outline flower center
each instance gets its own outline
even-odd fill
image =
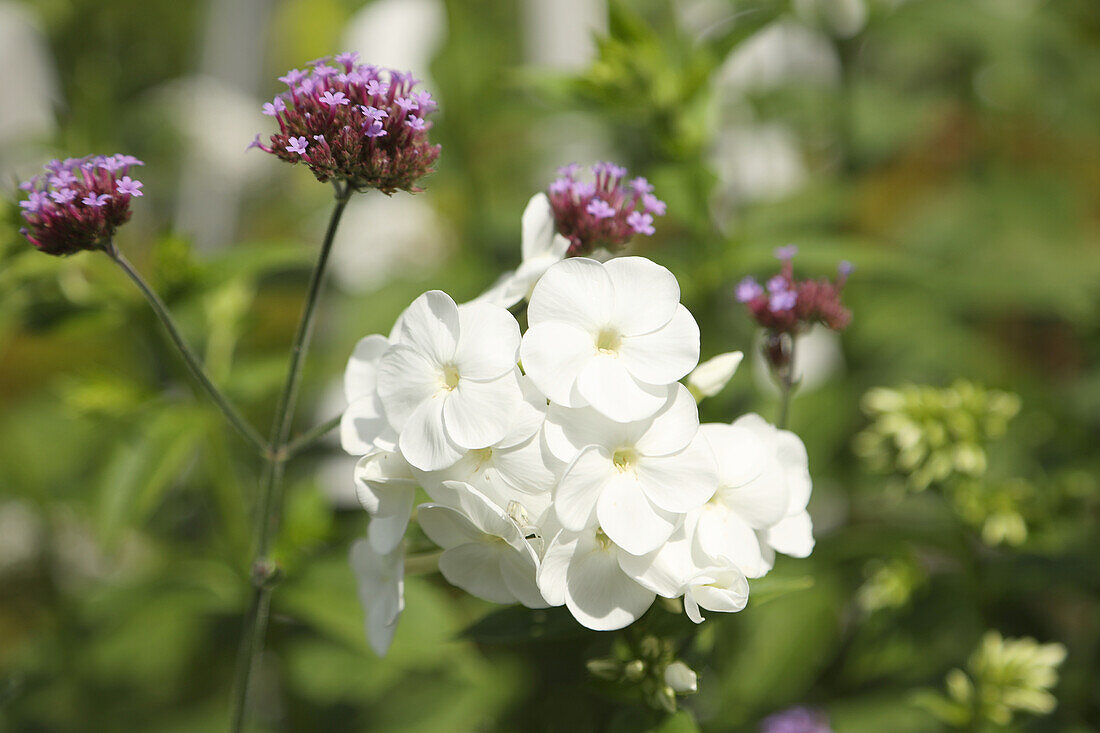
[[[613,463],[619,472],[626,472],[632,470],[637,461],[637,454],[635,450],[631,448],[622,448],[615,451],[612,456]]]
[[[599,353],[617,356],[622,343],[622,338],[620,333],[616,330],[612,328],[604,328],[598,334],[596,340],[596,348]]]
[[[605,534],[602,528],[597,528],[595,537],[598,547],[605,552],[610,550],[613,546],[613,544],[609,537]]]
[[[470,452],[472,457],[475,461],[477,466],[477,470],[479,470],[492,459],[493,451],[491,447],[481,449],[475,449]]]
[[[441,380],[444,388],[448,391],[453,391],[458,385],[460,376],[457,367],[453,364],[448,364],[443,367],[442,371]]]

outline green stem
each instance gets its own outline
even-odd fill
[[[337,416],[325,422],[316,426],[308,431],[288,442],[285,447],[282,456],[284,460],[288,460],[299,453],[307,449],[313,445],[323,437],[340,425],[343,416]]]
[[[155,292],[117,248],[112,241],[108,241],[105,248],[106,254],[128,275],[145,297],[166,330],[171,340],[177,348],[192,374],[235,429],[264,456],[268,453],[268,446],[261,435],[246,421],[206,374],[200,359],[187,344],[174,322],[166,306]]]
[[[789,342],[783,346],[786,352],[785,365],[775,370],[775,377],[781,392],[780,410],[777,425],[778,429],[786,429],[789,416],[789,410],[792,396],[797,384],[794,378],[795,336],[792,334],[787,336]]]
[[[336,183],[336,200],[316,264],[312,273],[304,306],[292,347],[286,381],[276,408],[266,467],[256,510],[256,547],[252,568],[253,591],[251,604],[245,619],[244,631],[239,651],[232,705],[231,730],[237,733],[242,730],[248,705],[251,678],[263,649],[269,614],[271,592],[278,576],[278,568],[270,554],[279,521],[284,464],[289,456],[287,448],[304,362],[312,335],[316,309],[326,267],[340,221],[351,194],[349,186]]]

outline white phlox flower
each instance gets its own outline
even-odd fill
[[[522,399],[515,368],[519,336],[518,323],[505,309],[485,303],[469,303],[460,307],[442,291],[430,291],[418,297],[400,318],[395,345],[391,346],[380,359],[377,374],[377,389],[386,417],[398,434],[398,448],[409,464],[421,470],[440,470],[456,463],[467,450],[487,447],[502,439],[509,428],[511,415]]]
[[[568,407],[590,407],[617,422],[638,421],[654,415],[666,402],[667,386],[687,375],[697,364],[699,355],[699,329],[693,317],[679,302],[680,288],[674,276],[665,268],[642,257],[622,257],[602,263],[586,258],[569,258],[550,267],[534,287],[528,310],[529,328],[523,338],[520,353],[524,370],[551,402]]]
[[[538,574],[538,585],[546,601],[553,606],[565,605],[578,622],[590,629],[604,631],[623,628],[642,616],[652,604],[656,594],[640,584],[621,568],[620,558],[629,554],[614,543],[597,525],[575,532],[564,530],[558,532],[547,545]]]
[[[503,307],[509,308],[525,299],[529,299],[536,284],[549,267],[563,259],[569,246],[569,240],[557,233],[550,201],[544,193],[538,193],[529,200],[522,217],[521,265],[515,271],[505,274],[488,290],[476,299]]]
[[[557,518],[565,529],[576,531],[598,525],[615,544],[636,556],[653,551],[668,539],[687,513],[704,506],[718,486],[717,467],[709,445],[698,434],[697,404],[682,384],[666,386],[664,404],[654,416],[637,422],[617,423],[591,408],[550,407],[544,432],[547,448],[559,459],[569,463],[555,489],[553,499]]]
[[[439,561],[440,572],[452,584],[482,599],[498,603],[520,603],[531,608],[543,608],[548,606],[535,583],[539,562],[538,555],[512,517],[466,483],[444,481],[443,489],[453,492],[453,501],[448,504],[423,504],[418,507],[418,521],[429,538],[444,550]]]
[[[370,646],[380,656],[384,656],[391,644],[400,615],[404,608],[404,553],[400,546],[388,553],[377,553],[367,540],[359,539],[351,546],[349,554],[351,566],[356,577],[359,598],[365,613],[365,629]]]
[[[749,588],[745,574],[727,558],[722,557],[712,560],[697,551],[687,526],[681,526],[666,543],[653,552],[641,556],[622,554],[619,559],[621,569],[641,585],[661,596],[669,598],[683,597],[684,611],[695,624],[703,621],[699,607],[718,612],[736,612],[744,609],[747,604]]]
[[[793,433],[775,428],[754,413],[740,418],[731,425],[707,424],[700,427],[700,432],[711,446],[718,463],[719,489],[702,509],[691,514],[686,521],[701,556],[712,559],[727,558],[749,577],[762,577],[774,564],[774,550],[802,557],[807,556],[813,548],[812,527],[805,509],[811,490],[805,447]]]
[[[550,455],[539,438],[547,408],[546,400],[524,375],[519,380],[523,399],[517,405],[508,430],[503,438],[489,447],[469,450],[453,465],[439,471],[421,471],[414,468],[412,473],[435,503],[448,503],[451,492],[443,490],[443,482],[456,481],[468,484],[506,512],[512,503],[522,506],[532,526],[540,525],[551,504],[551,492],[564,466]]]

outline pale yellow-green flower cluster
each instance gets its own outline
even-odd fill
[[[935,483],[942,483],[954,477],[981,477],[987,469],[986,443],[1004,433],[1008,422],[1020,409],[1020,399],[1013,394],[984,388],[961,380],[948,388],[908,385],[896,389],[886,388],[871,389],[864,397],[862,407],[873,423],[856,437],[855,450],[873,470],[901,474],[910,490],[921,491]]]
[[[1066,648],[1060,643],[1041,644],[1033,638],[1004,639],[997,631],[988,631],[968,662],[966,671],[954,668],[946,677],[946,695],[936,693],[924,696],[918,701],[948,725],[956,727],[972,727],[977,724],[1009,725],[1017,713],[1045,715],[1053,711],[1058,701],[1051,691],[1058,682],[1058,668],[1066,657]]]

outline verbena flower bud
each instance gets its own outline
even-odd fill
[[[142,183],[128,176],[130,166],[143,165],[142,161],[128,155],[117,154],[112,156],[90,156],[78,159],[54,160],[44,166],[46,172],[20,184],[19,188],[27,192],[27,198],[19,202],[26,225],[19,231],[40,251],[57,256],[68,255],[84,250],[101,249],[112,236],[117,228],[130,219],[130,199],[142,196]]]
[[[291,163],[305,163],[319,181],[343,180],[354,190],[377,189],[389,195],[399,190],[414,192],[423,190],[416,182],[430,172],[440,153],[440,145],[430,145],[428,132],[432,125],[426,117],[438,107],[427,91],[413,91],[418,81],[409,73],[357,63],[357,53],[337,55],[332,66],[328,57],[311,62],[311,71],[292,70],[279,79],[290,88],[263,106],[263,114],[276,118],[280,131],[271,135],[266,146],[258,135],[251,145]]]
[[[653,187],[645,178],[638,177],[626,182],[627,169],[606,161],[592,165],[595,183],[580,181],[575,178],[580,169],[575,163],[558,169],[559,178],[550,184],[548,193],[559,232],[571,241],[567,256],[585,255],[600,247],[614,250],[623,248],[635,234],[651,235],[655,232],[654,217],[665,215],[666,204],[652,195]]]

